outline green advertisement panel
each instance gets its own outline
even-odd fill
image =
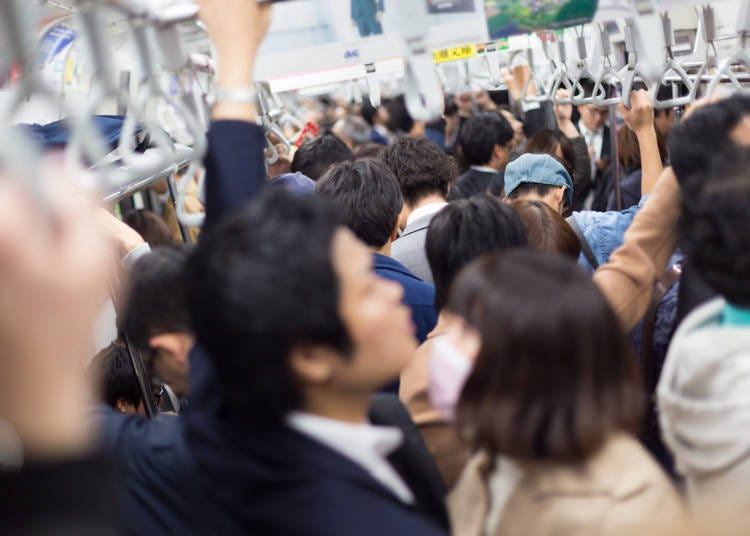
[[[490,39],[495,40],[513,35],[522,34],[548,29],[556,29],[568,27],[590,22],[593,18],[597,10],[598,0],[485,0],[484,5]]]

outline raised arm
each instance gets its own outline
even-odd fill
[[[265,183],[264,148],[265,141],[263,129],[255,124],[257,116],[255,101],[234,101],[226,99],[216,103],[212,115],[212,121],[208,134],[208,152],[205,159],[206,176],[206,228],[210,227],[227,214],[239,208],[259,193]],[[253,87],[253,76],[256,53],[270,23],[270,5],[247,0],[198,0],[200,15],[215,46],[218,71],[217,76],[217,88],[227,90],[245,90]]]
[[[666,168],[657,182],[650,199],[639,212],[625,235],[624,244],[612,254],[608,263],[599,268],[594,275],[594,279],[617,314],[626,330],[632,329],[644,315],[649,305],[654,284],[662,275],[676,246],[678,233],[677,226],[681,211],[681,196],[678,184],[671,168]]]
[[[619,105],[618,110],[627,125],[636,135],[639,145],[642,171],[641,190],[641,196],[651,194],[663,170],[663,164],[658,146],[657,135],[654,123],[654,111],[649,94],[645,89],[631,92],[631,109],[626,108],[623,104]]]

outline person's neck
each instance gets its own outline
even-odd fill
[[[354,393],[332,392],[328,389],[322,390],[313,390],[306,393],[306,401],[302,410],[306,413],[339,421],[355,424],[361,424],[367,421],[368,412],[370,404],[371,393]]]
[[[406,206],[404,221],[408,219],[416,210],[422,207],[433,204],[444,203],[446,202],[446,199],[442,196],[438,194],[432,194],[419,200],[415,205],[411,206]]]
[[[373,247],[369,248],[375,253],[376,253],[389,257],[391,256],[391,246],[392,242],[390,240],[382,247],[381,248]]]

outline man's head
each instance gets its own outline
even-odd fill
[[[590,131],[595,131],[601,129],[605,124],[609,116],[609,109],[605,106],[599,106],[595,104],[584,104],[577,107],[580,115],[582,124]]]
[[[122,343],[114,343],[96,355],[89,366],[89,370],[93,372],[95,382],[99,387],[102,401],[117,411],[126,414],[145,413],[144,407],[138,382],[126,346]]]
[[[340,162],[353,161],[354,157],[352,151],[343,141],[333,134],[324,134],[301,145],[294,155],[291,166],[291,172],[299,172],[316,182],[332,165]]]
[[[156,249],[138,261],[131,270],[129,288],[125,299],[126,307],[121,319],[121,327],[126,332],[137,349],[143,352],[146,357],[148,367],[158,378],[172,387],[174,391],[183,396],[189,392],[189,355],[194,343],[192,325],[187,305],[187,296],[183,274],[189,254],[187,247],[171,246]]]
[[[451,184],[455,181],[457,174],[457,167],[453,159],[440,150],[438,146],[428,140],[405,137],[400,137],[390,147],[380,154],[379,158],[393,173],[399,182],[405,205],[412,210],[418,206],[420,202],[429,197],[439,197],[444,200],[447,196]]]
[[[750,96],[735,95],[729,98],[706,106],[697,110],[678,125],[672,129],[667,143],[674,172],[684,193],[683,198],[686,201],[693,197],[693,190],[699,188],[710,168],[713,157],[731,145],[750,145]]]
[[[247,430],[249,421],[278,425],[289,411],[299,409],[324,414],[324,408],[339,408],[343,401],[357,400],[366,406],[372,391],[396,378],[416,347],[409,310],[401,304],[402,290],[399,285],[377,277],[372,270],[372,254],[340,223],[335,205],[318,196],[302,197],[271,190],[203,235],[188,265],[190,301],[198,342],[209,354],[220,384],[223,417]]]
[[[572,204],[573,188],[572,178],[560,161],[548,154],[525,154],[508,164],[505,171],[505,193],[507,198],[511,200],[534,200],[543,202],[562,215]]]
[[[391,171],[382,163],[373,159],[363,159],[352,163],[346,162],[332,167],[327,174],[320,179],[316,186],[316,194],[333,200],[340,211],[344,222],[362,242],[372,249],[378,251],[389,245],[396,238],[398,230],[398,218],[403,206],[403,199],[398,181]]]
[[[750,203],[750,147],[729,147],[713,157],[709,172],[703,176],[699,189],[695,190],[690,201],[690,212],[683,216],[682,225],[685,252],[691,260],[696,271],[706,283],[733,305],[745,308],[750,307]]]
[[[467,199],[455,201],[437,213],[431,221],[425,244],[426,254],[435,283],[436,309],[440,310],[445,306],[453,281],[462,268],[481,255],[517,247],[525,247],[527,243],[526,234],[523,223],[511,207],[491,196],[480,194]]]
[[[425,124],[423,121],[416,120],[409,114],[403,95],[389,101],[387,108],[387,112],[389,120],[388,125],[389,130],[398,134],[406,135],[417,138],[424,138]]]
[[[509,160],[514,131],[508,121],[496,112],[488,112],[475,115],[470,118],[462,125],[458,138],[458,143],[463,158],[467,165],[488,166],[499,171],[505,167]]]
[[[367,144],[369,142],[371,129],[363,118],[355,116],[347,116],[337,121],[334,125],[332,132],[343,141],[344,141],[349,148],[353,150],[357,147]]]

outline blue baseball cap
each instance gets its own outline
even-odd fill
[[[308,177],[301,173],[298,172],[294,173],[288,173],[279,175],[271,179],[269,183],[271,186],[283,189],[290,193],[302,195],[310,195],[314,193],[315,183]]]
[[[568,207],[573,205],[573,180],[562,164],[552,156],[545,154],[524,154],[507,164],[504,175],[505,195],[509,196],[521,183],[530,183],[566,187],[566,196]]]

